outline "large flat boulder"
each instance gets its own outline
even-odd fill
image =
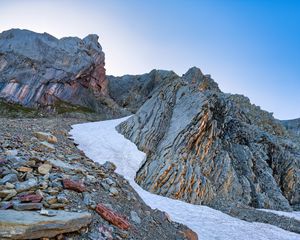
[[[50,238],[62,233],[73,232],[78,230],[87,225],[91,222],[92,218],[91,214],[87,212],[77,213],[78,212],[55,211],[55,216],[50,217],[42,215],[38,212],[23,211],[7,210],[0,210],[0,239],[34,239],[39,238],[46,237]]]

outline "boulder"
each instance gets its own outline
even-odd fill
[[[27,239],[46,238],[50,238],[54,237],[59,234],[77,231],[83,227],[87,226],[91,221],[92,217],[90,213],[86,212],[76,213],[78,212],[55,211],[55,216],[48,217],[41,214],[37,212],[21,211],[7,210],[0,210],[0,239]]]

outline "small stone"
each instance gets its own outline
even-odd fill
[[[43,205],[40,203],[19,203],[15,202],[14,204],[13,202],[13,207],[14,209],[19,211],[30,210],[38,210],[42,209]]]
[[[132,211],[130,213],[132,221],[133,221],[137,224],[140,224],[141,222],[141,220],[137,213],[138,212]]]
[[[45,141],[41,142],[40,143],[40,147],[42,147],[38,150],[44,151],[43,150],[51,152],[54,152],[55,151],[55,147],[51,144]]]
[[[37,194],[25,194],[27,195],[20,196],[19,199],[22,202],[28,202],[37,203],[42,202],[40,201],[44,198],[41,195]]]
[[[190,229],[186,229],[188,230],[185,230],[181,232],[185,239],[190,240],[198,240],[198,236],[195,232]]]
[[[56,216],[56,212],[52,210],[50,210],[42,209],[40,212],[41,215],[50,216],[48,217],[55,216]]]
[[[108,178],[105,179],[105,180],[107,184],[109,184],[111,186],[116,186],[116,184],[112,179]]]
[[[111,187],[109,190],[110,193],[114,196],[119,194],[118,190],[114,187]]]
[[[0,198],[4,198],[4,201],[10,200],[12,197],[16,196],[17,192],[15,189],[3,189],[5,190],[1,190],[0,193]]]
[[[44,175],[48,174],[51,170],[52,169],[52,165],[50,164],[45,163],[38,167],[38,172],[43,175]]]
[[[103,225],[102,224],[99,228],[99,231],[104,238],[105,236],[105,239],[113,239],[112,233],[113,231],[113,229],[109,227],[107,227]]]
[[[5,177],[0,180],[0,185],[3,185],[7,183],[7,182],[12,183],[17,182],[18,180],[18,178],[16,174],[12,173],[5,176]]]
[[[52,204],[58,203],[57,202],[57,198],[54,196],[48,196],[50,197],[46,197],[45,199],[47,203],[51,205]]]
[[[112,224],[123,230],[126,230],[130,228],[130,224],[129,223],[125,218],[109,209],[110,208],[105,207],[103,204],[99,203],[96,208],[95,211],[103,218]]]
[[[66,195],[63,193],[59,194],[57,196],[57,201],[60,203],[65,203],[65,204],[69,202],[69,200],[68,200]]]
[[[0,210],[5,210],[10,208],[14,205],[13,204],[10,200],[9,202],[3,201],[4,202],[0,202]]]
[[[23,167],[19,167],[17,170],[20,172],[31,172],[34,170],[32,168],[21,166]]]
[[[7,156],[14,157],[18,155],[18,150],[14,149],[15,150],[6,150],[5,153]]]
[[[65,189],[73,190],[79,192],[83,192],[85,191],[85,187],[83,183],[69,179],[63,179],[63,185]]]
[[[49,188],[47,189],[47,193],[48,193],[53,196],[58,194],[59,193],[59,189],[55,188]]]
[[[48,188],[48,183],[45,181],[43,181],[39,183],[39,188],[44,190]]]
[[[83,201],[86,206],[92,205],[94,202],[93,203],[92,198],[90,194],[86,192],[84,192],[83,195],[84,198]]]
[[[22,182],[20,182],[16,183],[15,187],[17,192],[22,192],[27,191],[32,189],[37,188],[38,184],[37,180],[33,178],[26,181]]]
[[[104,168],[109,171],[114,172],[116,169],[116,165],[114,163],[107,161],[103,164],[103,166]]]
[[[11,183],[7,182],[5,185],[6,188],[9,189],[14,189],[15,187],[15,185]]]
[[[100,183],[102,187],[106,190],[109,190],[110,186],[106,183],[104,182],[102,182]]]
[[[53,135],[49,133],[43,132],[35,132],[34,135],[36,138],[42,141],[46,141],[50,143],[54,144],[58,142],[56,137]]]

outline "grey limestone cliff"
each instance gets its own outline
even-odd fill
[[[82,39],[75,37],[67,37],[58,39],[46,33],[41,34],[25,30],[14,29],[5,31],[0,34],[0,97],[6,101],[19,104],[27,107],[53,109],[61,103],[66,102],[75,105],[82,106],[101,113],[119,114],[121,110],[117,105],[109,96],[107,89],[107,81],[104,68],[105,60],[104,54],[101,46],[98,42],[98,36],[93,34],[89,35]]]
[[[300,155],[298,145],[291,138],[285,127],[269,113],[250,103],[249,99],[243,96],[223,93],[209,75],[203,75],[198,68],[192,68],[181,77],[165,78],[162,84],[154,88],[149,98],[137,112],[136,114],[118,126],[118,131],[137,145],[139,149],[147,154],[147,158],[138,171],[136,181],[145,189],[155,193],[197,204],[204,204],[219,208],[231,206],[249,206],[259,208],[267,208],[281,210],[289,210],[300,204]]]

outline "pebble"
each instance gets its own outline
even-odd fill
[[[20,172],[31,172],[34,170],[32,168],[21,166],[23,167],[19,167],[17,170]]]
[[[51,170],[52,169],[52,165],[50,164],[45,163],[38,167],[38,172],[43,175],[44,175],[48,174]]]
[[[40,212],[41,215],[50,216],[51,217],[52,216],[56,216],[57,215],[55,211],[51,210],[42,209]]]
[[[110,187],[109,190],[110,193],[114,196],[119,194],[118,190],[114,187]]]
[[[67,197],[64,193],[61,193],[57,195],[57,201],[60,203],[68,203],[69,201]]]
[[[44,151],[54,152],[55,151],[55,147],[51,144],[45,141],[41,142],[40,141],[40,146],[39,150],[43,152]]]
[[[12,189],[3,189],[5,190],[1,190],[0,193],[0,198],[4,198],[4,201],[10,200],[12,197],[16,196],[17,192],[16,190]]]
[[[137,224],[140,224],[141,222],[141,220],[137,213],[138,212],[132,211],[131,210],[130,214],[132,221],[133,221]]]

